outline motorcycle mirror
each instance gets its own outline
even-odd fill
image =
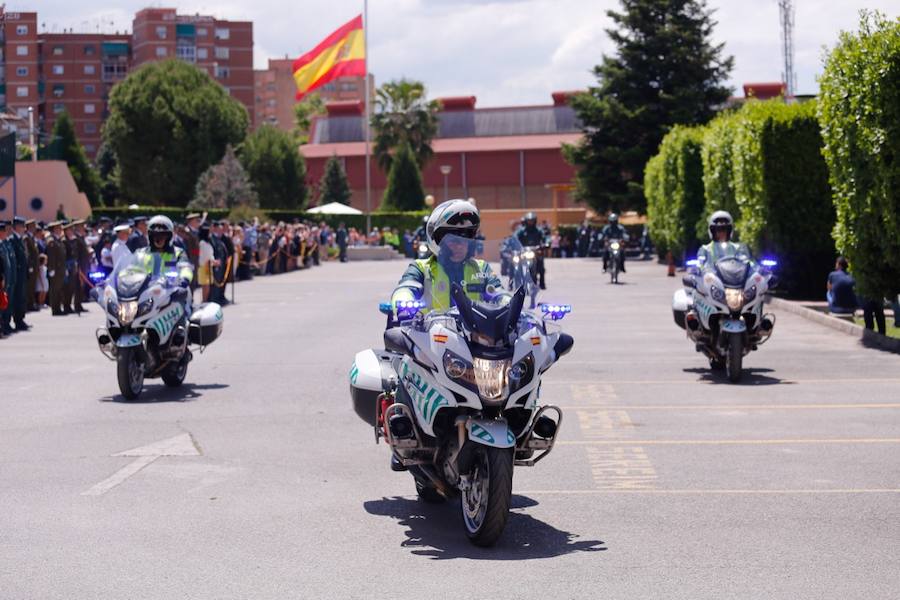
[[[379,312],[386,315],[391,315],[393,312],[392,304],[389,302],[381,302],[379,305]]]
[[[507,328],[508,331],[514,329],[517,325],[524,306],[525,294],[525,286],[520,286],[514,294],[509,304],[509,314]]]

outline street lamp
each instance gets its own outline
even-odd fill
[[[444,199],[445,203],[448,199],[448,177],[452,170],[452,165],[440,165],[440,171],[444,177]]]

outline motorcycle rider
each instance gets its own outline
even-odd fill
[[[603,269],[604,273],[608,270],[609,252],[606,242],[617,239],[624,243],[628,241],[629,237],[625,229],[618,221],[618,215],[615,213],[611,213],[608,218],[608,222],[601,231],[599,240],[603,245]],[[625,265],[625,252],[620,252],[620,268],[623,273],[626,272]]]
[[[174,236],[174,225],[168,217],[162,215],[158,215],[149,220],[148,227],[149,246],[137,249],[134,253],[135,264],[141,267],[154,278],[164,276],[168,273],[173,271],[177,273],[177,283],[183,292],[174,296],[182,303],[188,317],[191,312],[191,295],[189,289],[193,276],[193,268],[187,253],[181,248],[175,246],[171,243]]]
[[[536,247],[536,267],[539,286],[541,290],[546,289],[545,278],[545,269],[543,251],[545,236],[543,231],[537,227],[537,218],[534,212],[528,212],[523,216],[522,225],[516,235],[523,247]]]
[[[421,300],[427,304],[423,312],[448,310],[453,304],[450,294],[450,282],[464,282],[466,295],[474,301],[497,301],[499,297],[506,296],[500,280],[492,271],[488,262],[474,257],[476,235],[480,226],[480,215],[478,209],[470,202],[460,199],[447,201],[437,206],[427,220],[425,238],[432,254],[429,258],[414,260],[408,267],[398,283],[391,297],[392,306],[397,307],[398,301]],[[410,316],[404,309],[395,308],[397,318]],[[448,234],[456,236],[447,241],[443,250],[440,241]],[[457,237],[473,241],[463,244]],[[440,256],[445,252],[450,252],[450,256]]]
[[[517,239],[517,234],[519,226],[519,222],[513,219],[510,223],[510,235],[501,241],[500,246],[501,276],[506,277],[511,276],[512,254],[512,248],[519,246]]]
[[[755,265],[748,247],[744,244],[731,241],[733,230],[733,219],[728,211],[720,210],[715,212],[708,218],[708,229],[711,241],[699,249],[697,257],[698,266],[702,269],[705,264],[713,264],[720,259],[731,256],[737,256],[748,260]]]

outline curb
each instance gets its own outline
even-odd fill
[[[799,303],[775,297],[769,296],[765,302],[774,308],[783,310],[857,338],[866,346],[900,354],[900,339],[887,337],[858,325],[803,306]]]

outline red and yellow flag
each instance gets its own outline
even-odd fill
[[[339,77],[348,76],[366,76],[365,45],[362,15],[359,15],[332,33],[312,50],[294,61],[293,66],[293,74],[297,87],[296,99],[301,100],[306,94]]]

